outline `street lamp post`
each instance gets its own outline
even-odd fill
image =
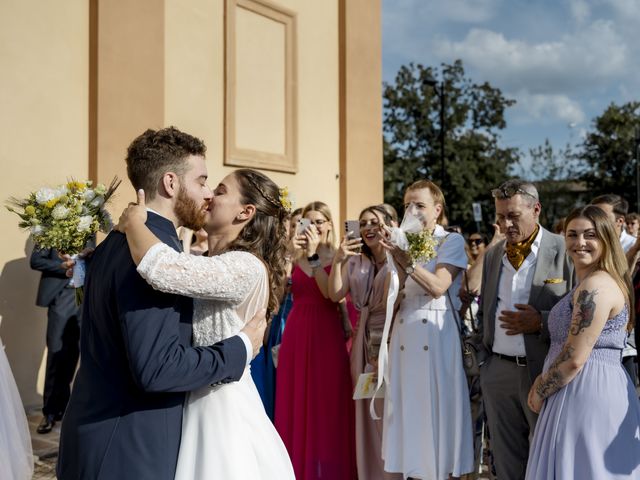
[[[433,79],[426,79],[423,83],[433,88],[434,92],[438,98],[440,103],[439,113],[440,125],[439,139],[441,171],[440,173],[441,179],[440,177],[441,188],[444,188],[445,172],[445,116],[446,100],[444,88],[444,80],[440,83]]]

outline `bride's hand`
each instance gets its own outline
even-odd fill
[[[114,228],[114,229],[123,233],[126,233],[128,227],[129,227],[133,224],[144,224],[147,219],[147,212],[145,202],[145,197],[144,190],[140,189],[137,193],[137,203],[129,203],[129,206],[124,210],[119,219],[118,223]]]

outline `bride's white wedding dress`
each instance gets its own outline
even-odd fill
[[[31,441],[26,416],[10,366],[4,350],[4,346],[0,338],[0,480],[31,480],[34,466]]]
[[[175,480],[196,480],[214,478],[229,480],[244,479],[286,480],[295,478],[286,448],[267,415],[247,367],[240,381],[213,387],[208,387],[189,393],[185,402],[180,449]],[[267,304],[269,291],[267,272],[262,262],[250,253],[237,251],[229,252],[213,257],[201,257],[177,252],[164,244],[156,244],[146,253],[137,270],[154,289],[194,298],[193,331],[193,346],[210,345],[237,334],[254,314]]]

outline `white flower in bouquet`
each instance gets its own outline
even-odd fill
[[[56,220],[61,220],[67,218],[70,212],[70,209],[61,204],[57,204],[53,209],[51,213],[51,216]]]
[[[55,188],[46,187],[31,193],[24,199],[11,198],[7,209],[20,217],[19,227],[28,229],[35,244],[40,248],[51,248],[73,256],[82,251],[91,237],[102,227],[111,221],[104,207],[120,183],[115,177],[108,188],[101,184],[92,190],[90,181],[82,182],[72,180]],[[71,285],[76,287],[76,300],[81,299],[84,274],[83,261],[78,258]]]
[[[424,221],[419,213],[410,205],[406,211],[401,224],[399,228],[393,228],[390,239],[393,244],[408,252],[413,262],[422,263],[427,262],[436,257],[436,251],[437,241],[429,231],[425,229]]]
[[[107,192],[108,191],[106,186],[103,184],[98,184],[95,188],[95,195],[100,196],[105,196]]]
[[[86,231],[90,229],[94,221],[92,216],[89,215],[79,216],[78,227],[78,231],[82,232]]]
[[[84,191],[84,198],[85,202],[89,202],[95,198],[96,194],[94,190],[90,188],[89,188]]]
[[[11,198],[7,207],[10,211],[17,214],[20,218],[19,226],[29,230],[35,244],[41,248],[54,248],[60,252],[72,255],[81,252],[88,241],[104,223],[106,212],[104,205],[110,198],[121,181],[115,177],[108,188],[101,184],[92,190],[90,181],[83,182],[72,180],[55,188],[45,187],[31,193],[24,199]],[[93,190],[92,194],[86,192]]]
[[[38,204],[45,204],[51,201],[56,197],[56,193],[54,189],[46,187],[39,189],[35,194],[35,199]]]

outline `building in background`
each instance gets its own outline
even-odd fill
[[[39,0],[6,0],[0,3],[0,160],[3,182],[1,201],[45,185],[55,185],[73,177],[107,183],[115,174],[124,180],[110,210],[117,215],[135,196],[126,176],[124,157],[129,141],[146,129],[173,125],[204,140],[209,148],[207,158],[211,186],[235,167],[246,166],[262,169],[279,184],[288,186],[298,207],[314,199],[328,202],[339,221],[356,217],[362,207],[382,201],[381,0],[70,0],[62,2]],[[41,404],[46,311],[35,306],[38,275],[27,265],[31,250],[26,233],[18,230],[16,217],[3,209],[0,214],[3,247],[0,252],[0,333],[25,406],[30,407]]]

